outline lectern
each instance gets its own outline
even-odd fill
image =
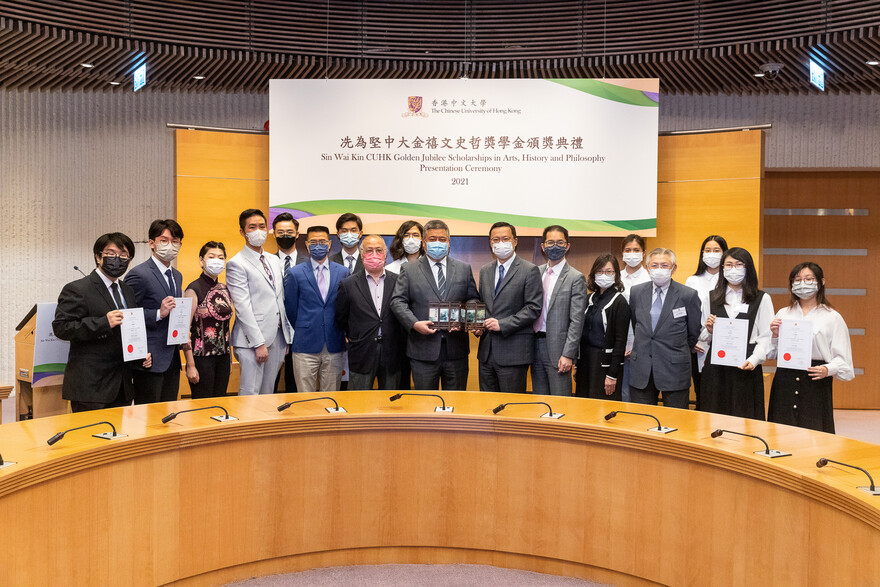
[[[36,304],[16,327],[17,332],[14,337],[15,343],[15,364],[17,407],[17,420],[26,414],[34,418],[66,414],[70,412],[68,401],[62,399],[61,394],[62,387],[60,381],[56,384],[33,388],[33,370],[35,343],[36,315]]]

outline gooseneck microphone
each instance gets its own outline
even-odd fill
[[[4,461],[4,460],[1,454],[0,457],[0,469],[1,469],[12,466],[17,464],[16,462],[8,461]]]
[[[873,479],[869,472],[863,468],[853,465],[826,458],[820,458],[815,465],[819,468],[825,467],[829,463],[833,463],[862,471],[868,478],[870,484],[868,487],[862,486],[856,488],[867,492],[873,495],[880,495],[880,491],[876,489]]]
[[[758,436],[735,431],[723,429],[717,429],[709,435],[713,438],[717,438],[721,436],[725,433],[743,436],[753,438],[761,441],[765,447],[765,451],[754,451],[754,454],[768,457],[769,458],[776,458],[784,456],[791,456],[791,453],[788,453],[770,448],[766,441],[762,438]]]
[[[74,264],[73,269],[79,272],[85,277],[87,276],[76,264],[75,266]]]
[[[109,426],[112,430],[112,432],[91,435],[94,437],[108,440],[128,436],[126,435],[118,434],[114,425],[106,420],[73,428],[57,433],[46,441],[49,446],[53,445],[62,439],[69,432],[73,431],[105,424]]]
[[[554,413],[550,405],[545,402],[536,401],[534,402],[510,402],[499,405],[492,409],[493,414],[497,414],[508,406],[513,405],[542,405],[547,406],[548,412],[539,416],[542,418],[560,419],[564,414],[558,412]]]
[[[224,407],[217,405],[203,407],[190,409],[170,413],[161,419],[162,423],[166,424],[177,417],[179,415],[185,413],[213,409],[219,409],[224,412],[224,416],[211,416],[212,419],[220,422],[237,420],[237,418],[230,416]]]
[[[346,411],[344,408],[340,407],[334,398],[327,396],[319,397],[286,402],[277,407],[278,412],[281,412],[298,403],[309,402],[320,400],[329,400],[333,402],[334,406],[325,408],[326,411],[332,413],[345,413]]]
[[[651,414],[626,411],[613,411],[603,416],[606,421],[613,419],[619,414],[623,414],[638,415],[653,418],[657,423],[657,427],[648,429],[648,431],[654,431],[666,434],[677,430],[678,429],[662,426],[658,418],[657,418]]]
[[[447,406],[443,397],[439,394],[421,393],[415,393],[401,392],[393,395],[388,399],[393,402],[401,399],[403,395],[412,396],[420,396],[435,397],[440,399],[442,405],[435,408],[434,412],[439,412],[452,413],[454,408],[451,406]]]

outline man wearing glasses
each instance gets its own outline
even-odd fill
[[[690,352],[696,343],[701,330],[702,310],[698,292],[671,279],[677,267],[675,253],[668,249],[658,248],[648,253],[647,268],[652,281],[636,285],[631,289],[630,298],[634,336],[633,348],[630,357],[630,377],[631,399],[634,403],[657,405],[661,393],[665,407],[688,408],[688,394],[690,382]]]
[[[582,330],[584,325],[587,288],[585,276],[567,263],[565,258],[570,247],[568,230],[561,226],[553,225],[544,229],[541,247],[549,262],[539,267],[542,277],[543,301],[541,313],[534,325],[534,360],[531,366],[533,392],[537,394],[572,396],[572,365],[577,358]]]
[[[182,274],[170,264],[176,259],[182,243],[183,229],[174,219],[152,221],[148,231],[149,245],[152,251],[151,257],[131,270],[125,279],[125,283],[131,287],[135,294],[138,306],[143,308],[147,333],[148,351],[152,354],[153,362],[151,369],[134,369],[133,374],[136,404],[173,401],[178,399],[181,365],[179,345],[167,345],[168,325],[167,316],[175,306],[175,298],[182,297]]]
[[[535,342],[534,324],[541,312],[543,297],[541,274],[537,266],[517,256],[515,252],[517,243],[515,227],[506,222],[497,222],[490,228],[489,243],[496,261],[481,268],[479,282],[479,291],[482,302],[486,305],[489,318],[485,321],[478,348],[480,391],[517,392],[522,393],[526,391],[528,367],[533,362]]]
[[[119,324],[123,321],[122,309],[138,307],[135,294],[129,286],[118,280],[126,271],[134,252],[134,244],[128,236],[119,232],[105,234],[98,238],[92,248],[97,268],[87,276],[66,285],[60,293],[52,326],[57,338],[71,342],[62,390],[62,397],[70,401],[72,411],[77,412],[123,406],[131,403],[133,395],[130,364],[124,362]],[[148,354],[146,360],[139,362],[141,367],[150,368],[152,357]]]
[[[306,244],[309,252],[310,260],[289,269],[284,279],[284,304],[287,316],[294,329],[292,350],[296,383],[298,392],[335,391],[339,389],[342,375],[345,344],[344,334],[335,322],[335,308],[339,283],[349,275],[346,268],[329,260],[330,238],[328,228],[323,226],[308,227]]]

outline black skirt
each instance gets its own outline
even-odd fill
[[[617,379],[614,393],[610,396],[605,394],[604,387],[605,378],[608,371],[608,367],[602,367],[603,360],[607,362],[610,358],[610,353],[606,353],[603,349],[597,348],[587,344],[581,344],[575,379],[576,386],[575,395],[579,397],[608,400],[622,401],[622,376]]]
[[[768,415],[768,420],[772,422],[791,425],[831,433],[835,432],[833,416],[832,377],[828,377],[818,380],[812,380],[806,371],[778,368],[772,382]],[[823,365],[825,361],[812,361],[813,366]]]
[[[707,361],[701,375],[701,410],[709,412],[759,420],[765,419],[763,372],[760,364],[751,371],[742,370],[736,367],[718,365],[714,365]]]

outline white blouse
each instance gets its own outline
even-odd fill
[[[398,259],[393,261],[387,265],[386,264],[385,270],[397,274],[399,274],[402,266],[408,263],[407,256],[405,255]]]
[[[621,272],[621,280],[625,288],[623,293],[625,298],[629,301],[629,295],[632,287],[639,284],[651,281],[650,275],[644,266],[640,266],[638,270],[631,274],[627,273],[625,269]]]
[[[685,285],[696,290],[701,294],[701,299],[703,294],[707,294],[713,290],[717,284],[720,271],[714,275],[706,271],[698,275],[692,275],[687,278],[685,282]]]
[[[746,360],[756,367],[764,362],[770,354],[772,345],[772,333],[770,329],[770,325],[774,317],[772,301],[769,295],[764,293],[759,305],[756,315],[754,325],[750,334],[749,344],[755,344],[755,348]],[[742,298],[742,288],[738,292],[728,285],[724,305],[728,317],[734,317],[740,313],[748,313],[748,305],[743,305]],[[710,341],[712,336],[704,326],[700,339]],[[705,303],[708,308],[708,296]]]
[[[852,380],[854,376],[851,347],[849,333],[846,323],[838,312],[824,305],[819,305],[804,315],[799,303],[783,308],[776,313],[776,317],[785,320],[803,320],[812,322],[813,328],[812,359],[824,361],[824,365],[828,370],[828,375],[844,381]],[[776,358],[778,346],[778,338],[772,338],[771,352],[769,358]]]

